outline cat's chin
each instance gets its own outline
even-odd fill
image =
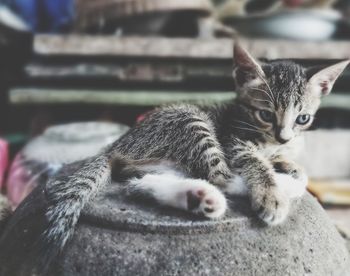
[[[293,145],[295,144],[295,142],[299,141],[300,137],[301,136],[296,136],[291,139],[285,142],[280,142],[275,139],[268,139],[266,138],[265,140],[267,145],[268,144],[275,146],[281,146],[281,147]]]

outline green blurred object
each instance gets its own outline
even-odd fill
[[[172,91],[138,90],[134,91],[120,90],[111,90],[65,89],[35,88],[15,88],[10,90],[9,95],[11,104],[27,105],[30,104],[65,104],[69,103],[92,104],[119,105],[150,106],[155,106],[163,104],[181,101],[211,103],[225,101],[235,98],[235,94],[231,92],[218,92],[184,91]]]
[[[22,145],[28,141],[29,140],[29,136],[25,134],[21,133],[14,133],[12,134],[4,135],[3,138],[8,141],[10,145]]]
[[[12,160],[16,154],[25,144],[29,139],[29,136],[23,133],[11,133],[13,134],[9,134],[2,136],[9,144],[9,150],[10,160]]]

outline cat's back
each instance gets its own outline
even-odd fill
[[[166,121],[171,120],[178,121],[190,118],[196,119],[194,118],[207,119],[211,119],[208,115],[209,112],[201,106],[199,105],[187,103],[178,103],[176,104],[172,104],[164,105],[154,109],[154,110],[149,112],[145,118],[145,120],[141,122],[141,125],[152,123],[154,121]]]
[[[122,153],[130,156],[134,158],[148,158],[151,152],[152,157],[158,155],[162,157],[166,157],[165,152],[177,151],[177,149],[170,149],[174,145],[179,144],[181,140],[184,141],[189,139],[197,132],[193,131],[202,128],[214,132],[215,128],[209,112],[198,105],[186,103],[179,104],[172,104],[161,106],[145,114],[141,121],[131,128],[125,135],[115,142],[115,149]]]

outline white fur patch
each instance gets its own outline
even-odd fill
[[[293,126],[294,126],[296,115],[297,117],[297,112],[295,108],[291,103],[288,108],[285,110],[284,115],[282,119],[281,125],[282,127],[280,134],[279,134],[281,138],[288,141],[292,139],[294,136]]]
[[[131,180],[129,184],[133,186],[137,189],[143,190],[151,193],[154,198],[161,204],[185,210],[188,210],[188,192],[192,193],[193,195],[197,195],[199,191],[204,194],[198,207],[191,211],[195,213],[199,213],[204,215],[209,218],[217,218],[223,215],[227,208],[227,204],[226,199],[220,190],[206,181],[206,180],[186,178],[177,171],[175,170],[170,170],[166,165],[163,172],[158,171],[154,174],[146,174],[143,178]],[[210,212],[206,211],[207,208],[212,208]]]
[[[291,176],[286,174],[276,173],[275,175],[275,179],[277,186],[280,190],[283,193],[290,198],[296,198],[300,197],[305,193],[308,180],[307,176],[305,175],[300,179],[296,179]]]
[[[246,184],[244,180],[241,176],[236,175],[230,179],[225,190],[224,190],[227,194],[234,195],[246,195],[248,194],[248,190]]]
[[[286,174],[277,173],[274,175],[276,184],[280,191],[289,198],[297,198],[301,197],[305,193],[308,180],[307,176],[303,175],[301,179],[296,179],[291,176]],[[236,195],[248,195],[248,189],[246,184],[244,180],[241,176],[234,176],[229,182],[226,189],[224,190],[227,194]]]
[[[268,143],[264,144],[260,144],[258,148],[258,152],[268,159],[275,155],[288,156],[289,159],[292,160],[296,159],[304,145],[304,137],[302,136],[296,136],[287,143],[283,145],[269,144]]]

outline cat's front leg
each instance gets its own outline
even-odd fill
[[[246,192],[250,198],[251,202],[252,208],[264,222],[270,225],[274,225],[282,223],[288,215],[290,203],[290,198],[278,187],[274,169],[270,161],[263,157],[253,145],[242,142],[238,145],[235,145],[231,156],[231,165],[238,175],[233,178],[226,190],[227,193],[232,193],[236,194],[238,190],[244,192],[243,184],[245,184]]]
[[[278,186],[291,198],[295,198],[300,197],[305,193],[307,184],[308,182],[308,178],[306,173],[303,168],[293,161],[290,161],[283,157],[279,157],[272,160],[273,167],[275,171],[275,179]]]

